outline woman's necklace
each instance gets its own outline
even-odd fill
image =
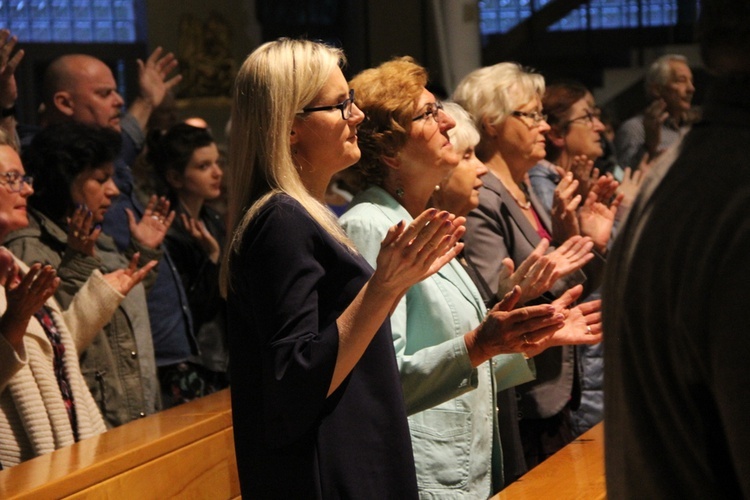
[[[509,188],[508,191],[514,200],[520,208],[524,210],[528,210],[531,208],[531,204],[530,197],[526,188],[525,184],[519,183],[517,185],[524,195],[526,199],[526,203],[522,203],[513,193]]]

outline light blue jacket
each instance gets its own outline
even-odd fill
[[[495,395],[497,391],[534,379],[532,369],[522,355],[502,355],[475,368],[471,364],[463,335],[478,326],[486,315],[486,309],[474,284],[459,262],[454,259],[434,275],[412,287],[398,305],[391,317],[393,340],[399,367],[409,421],[421,498],[487,498],[502,485],[502,463],[499,441]],[[368,262],[375,266],[381,243],[389,228],[402,220],[409,224],[413,219],[401,205],[381,188],[371,187],[355,197],[349,209],[340,219],[342,226]]]

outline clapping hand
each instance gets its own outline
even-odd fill
[[[0,283],[4,286],[7,304],[7,308],[0,321],[0,334],[4,335],[9,343],[18,351],[21,345],[31,316],[41,308],[44,304],[54,293],[61,281],[56,275],[56,271],[51,266],[38,263],[32,265],[25,275],[20,276],[19,269],[10,253],[4,249],[0,249]]]
[[[464,246],[459,241],[465,231],[465,217],[455,217],[448,212],[432,208],[425,211],[406,227],[403,221],[390,228],[381,245],[381,249],[378,255],[376,269],[371,279],[373,284],[398,290],[401,294],[413,285],[437,272],[440,268],[458,255]]]
[[[464,337],[471,361],[473,366],[477,366],[483,362],[499,354],[508,353],[519,353],[526,352],[529,346],[535,346],[554,334],[556,330],[562,327],[564,316],[552,305],[548,304],[515,308],[522,293],[520,287],[514,287],[501,301],[496,304],[477,328],[468,333]]]
[[[581,202],[582,198],[580,194],[576,194],[578,190],[579,181],[575,179],[572,172],[561,172],[561,179],[553,194],[553,202],[551,211],[552,227],[552,232],[556,241],[564,241],[573,236],[580,235],[580,227],[577,214],[577,209]]]
[[[579,298],[583,290],[582,285],[577,285],[567,291],[559,298],[552,303],[556,311],[564,317],[563,325],[547,336],[536,342],[530,342],[525,352],[530,357],[537,355],[549,347],[565,345],[594,344],[599,343],[602,339],[601,304],[601,300],[586,302],[571,307],[574,301]]]
[[[127,213],[130,231],[133,238],[141,244],[150,248],[157,248],[162,242],[167,232],[175,217],[175,212],[169,210],[170,206],[170,202],[164,197],[157,198],[154,194],[150,199],[141,219],[137,223],[133,212],[129,209],[125,209]]]

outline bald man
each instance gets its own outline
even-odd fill
[[[112,237],[121,251],[129,247],[131,238],[128,211],[136,218],[143,217],[144,207],[136,192],[131,167],[145,140],[145,128],[152,111],[161,103],[166,95],[181,79],[180,75],[168,77],[178,63],[171,53],[162,56],[162,48],[157,48],[146,61],[138,60],[139,94],[124,114],[123,110],[124,100],[117,90],[117,83],[109,67],[102,61],[92,56],[81,54],[64,55],[53,61],[46,70],[43,88],[44,107],[42,118],[42,125],[71,121],[109,128],[121,132],[123,144],[121,157],[117,160],[114,178],[121,193],[105,217],[103,224],[103,232]],[[177,271],[166,249],[162,246],[164,254],[158,266],[157,280],[147,297],[156,360],[162,385],[164,408],[191,399],[190,395],[175,400],[171,382],[193,373],[188,362],[197,352],[188,302]]]

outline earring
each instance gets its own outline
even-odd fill
[[[397,187],[395,193],[398,198],[403,198],[405,193],[405,191],[403,187]]]

